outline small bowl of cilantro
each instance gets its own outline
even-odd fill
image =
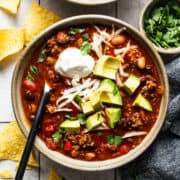
[[[180,0],[150,0],[146,5],[144,8],[140,17],[140,24],[139,22],[140,31],[153,43],[155,47],[160,53],[167,54],[173,54],[180,53]]]

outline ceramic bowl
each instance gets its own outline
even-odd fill
[[[47,29],[43,32],[25,49],[24,54],[20,57],[16,66],[14,72],[12,80],[12,101],[14,113],[17,121],[22,131],[27,138],[30,127],[26,120],[22,105],[20,90],[21,82],[24,70],[27,65],[28,60],[45,41],[55,33],[60,30],[73,25],[78,25],[90,23],[95,23],[103,25],[110,25],[114,24],[118,28],[122,27],[126,27],[129,34],[145,49],[154,61],[158,69],[161,81],[165,89],[165,91],[161,101],[160,111],[157,119],[153,127],[149,133],[144,139],[141,144],[127,154],[113,159],[101,161],[90,162],[74,159],[71,158],[57,152],[50,150],[39,137],[36,137],[35,143],[35,147],[42,153],[54,161],[65,166],[76,169],[80,170],[97,171],[103,170],[110,169],[124,165],[136,158],[146,150],[154,140],[159,132],[165,118],[168,103],[169,89],[167,75],[163,62],[156,50],[153,48],[151,43],[138,32],[138,31],[128,24],[120,20],[111,17],[100,15],[82,15],[69,18],[63,20],[58,22]]]
[[[145,32],[144,27],[144,20],[145,16],[148,16],[152,9],[156,6],[159,1],[162,1],[160,0],[149,0],[146,4],[142,10],[141,15],[140,13],[139,26],[140,31],[148,40],[148,38]],[[170,48],[166,49],[161,47],[159,47],[153,43],[149,40],[153,45],[154,47],[159,53],[164,54],[179,54],[180,52],[180,47],[176,48]],[[180,3],[180,0],[178,0],[179,1]]]

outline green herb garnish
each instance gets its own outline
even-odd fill
[[[37,61],[41,63],[42,62],[44,61],[47,53],[47,50],[45,49],[43,49],[40,54]]]
[[[109,135],[106,137],[106,141],[110,144],[120,145],[122,142],[122,137],[120,136]]]
[[[88,41],[84,41],[80,46],[80,50],[82,55],[88,55],[89,54],[91,50],[91,46],[89,42]]]
[[[58,133],[60,132],[58,130],[57,132],[52,135],[52,136],[54,143],[59,143],[60,139],[62,138],[62,134]]]
[[[32,65],[30,67],[30,71],[36,75],[39,75],[40,74],[38,68],[36,66]]]
[[[75,28],[71,27],[69,31],[70,36],[71,35],[75,35],[77,33],[82,33],[86,30],[82,28]]]
[[[60,149],[64,149],[64,143],[61,143],[60,145]]]
[[[173,0],[169,1],[165,0],[161,2],[149,13],[149,15],[145,17],[144,22],[144,28],[147,35],[151,41],[159,47],[168,48],[175,48],[180,46],[180,5],[177,1]]]
[[[79,105],[82,101],[82,100],[80,96],[78,95],[77,94],[74,98],[74,99]]]
[[[100,131],[96,134],[99,136],[102,136],[103,133]]]
[[[83,34],[82,37],[84,41],[88,41],[89,40],[89,36],[86,32],[86,34]]]
[[[26,79],[29,80],[34,81],[34,77],[32,76],[30,72],[28,72],[26,76]]]
[[[79,120],[81,125],[85,125],[86,124],[85,115],[81,113],[80,113],[76,115],[76,119],[78,119]]]

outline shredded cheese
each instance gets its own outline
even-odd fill
[[[124,136],[122,136],[123,139],[132,137],[145,135],[148,133],[145,131],[138,131],[140,132],[136,131],[134,131],[126,133]]]
[[[62,96],[57,99],[56,104],[58,111],[62,109],[64,107],[71,102],[79,109],[81,109],[81,107],[77,104],[75,104],[75,101],[73,102],[74,97],[77,95],[78,95],[84,99],[88,96],[92,94],[96,89],[98,89],[100,83],[99,80],[95,79],[93,80],[90,78],[86,79],[82,84],[78,84],[75,86],[71,88],[67,89],[64,91]]]

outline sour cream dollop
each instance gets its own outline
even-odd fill
[[[71,48],[73,47],[65,49],[60,55],[55,65],[55,71],[59,73],[63,76],[67,77],[72,78],[77,75],[81,78],[81,77],[85,77],[89,75],[93,70],[93,69],[95,62],[93,58],[89,55],[82,55],[80,50],[76,48]]]

